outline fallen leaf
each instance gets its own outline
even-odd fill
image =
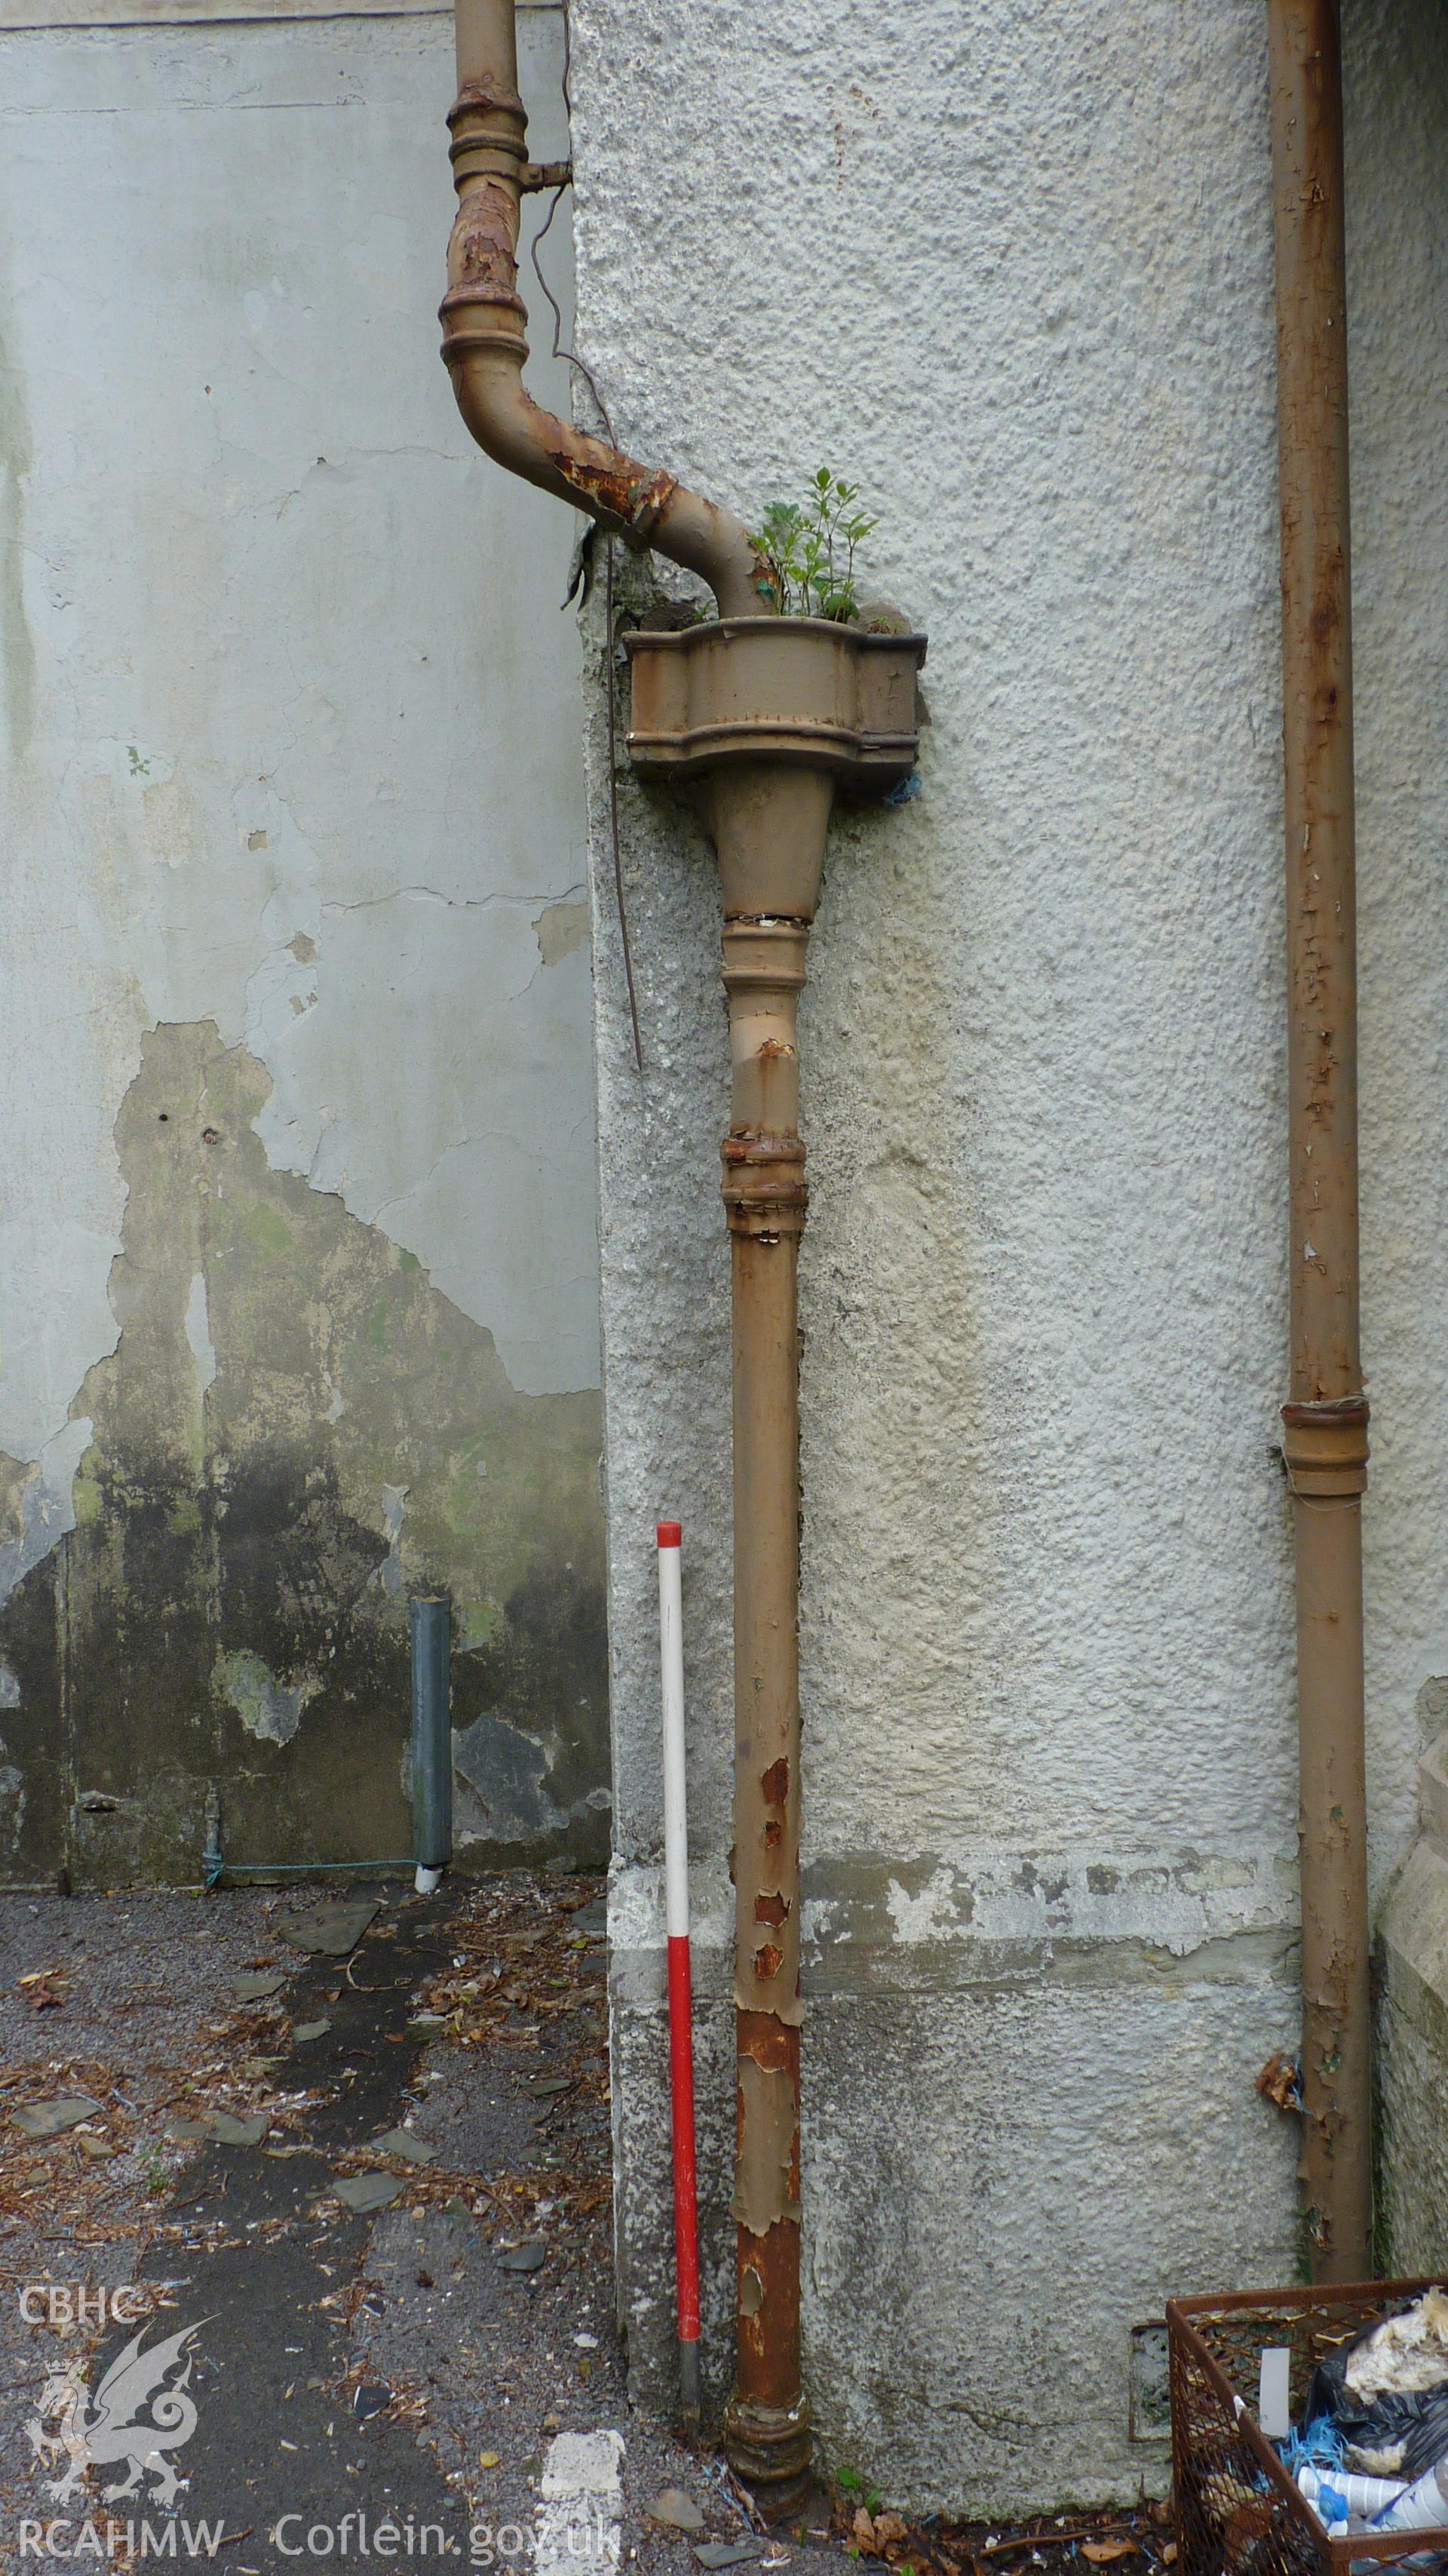
[[[905,2520],[897,2512],[887,2511],[873,2516],[874,2533],[877,2544],[882,2547],[903,2541],[906,2537],[907,2527]]]
[[[1109,2564],[1136,2553],[1138,2548],[1136,2540],[1118,2535],[1095,2540],[1086,2540],[1081,2543],[1082,2555],[1095,2565]]]
[[[500,2455],[490,2450],[480,2451],[478,2458],[478,2465],[484,2469],[493,2469],[500,2465]]]
[[[869,2512],[862,2506],[856,2509],[852,2524],[853,2537],[859,2545],[873,2553],[877,2546],[874,2526]]]

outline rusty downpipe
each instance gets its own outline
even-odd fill
[[[1303,2157],[1300,2170],[1312,2277],[1326,2283],[1372,2277],[1371,2092],[1361,1535],[1369,1424],[1359,1350],[1354,787],[1352,726],[1348,437],[1341,70],[1337,0],[1267,0],[1276,277],[1289,1035],[1291,1400],[1282,1408],[1295,1529],[1300,1765]]]
[[[673,783],[696,797],[719,859],[733,1079],[730,1131],[723,1144],[723,1195],[731,1242],[733,1355],[736,2006],[736,2384],[724,2426],[729,2459],[772,2517],[788,2511],[807,2485],[812,2435],[800,2368],[799,1512],[797,1266],[806,1207],[796,1016],[836,787],[867,798],[908,778],[916,755],[916,678],[926,639],[772,613],[744,524],[724,509],[538,408],[523,388],[527,318],[516,288],[519,199],[532,180],[518,90],[513,0],[456,0],[459,96],[449,118],[459,206],[449,247],[443,352],[468,429],[498,463],[588,513],[607,531],[687,565],[713,588],[720,618],[684,630],[626,635],[634,691],[628,749],[639,776]]]
[[[881,636],[809,619],[777,617],[626,637],[634,680],[630,753],[641,775],[677,782],[695,792],[719,860],[732,1068],[731,1123],[722,1147],[722,1191],[731,1244],[733,1338],[734,1816],[736,2067],[736,2384],[724,2425],[728,2458],[772,2519],[789,2512],[807,2485],[812,2436],[800,2365],[800,1715],[798,1629],[799,1524],[797,1276],[808,1194],[799,1119],[798,1009],[836,785],[866,796],[908,775],[915,753],[915,675],[926,648],[922,636]]]
[[[700,575],[715,593],[721,615],[750,616],[768,613],[753,580],[755,565],[743,523],[663,471],[653,471],[598,438],[565,423],[534,402],[524,387],[527,314],[518,292],[517,250],[522,193],[539,182],[526,152],[526,118],[518,91],[514,0],[456,0],[458,96],[448,118],[458,208],[448,248],[448,286],[440,311],[444,352],[461,415],[474,438],[498,464],[587,513],[605,530],[639,546],[650,546]]]

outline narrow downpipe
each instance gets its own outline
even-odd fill
[[[416,1597],[409,1604],[411,1663],[411,1742],[416,1892],[432,1894],[452,1857],[452,1763],[450,1685],[451,1605],[445,1597]]]
[[[1354,782],[1352,729],[1348,432],[1341,65],[1337,0],[1267,0],[1276,279],[1289,1028],[1291,1398],[1282,1411],[1295,1523],[1300,1769],[1303,2156],[1300,2170],[1308,2253],[1314,2280],[1334,2282],[1372,2277],[1371,2058],[1365,1795],[1361,1500],[1366,1484],[1368,1410],[1359,1351]]]
[[[771,2519],[787,2513],[805,2491],[811,2450],[810,2417],[802,2391],[800,2325],[800,2152],[798,1530],[799,1526],[797,1270],[807,1199],[798,1120],[797,1000],[805,979],[806,921],[725,916],[723,943],[733,1062],[732,1127],[723,1147],[723,1194],[731,1237],[733,1373],[736,1983],[736,2141],[737,2303],[736,2386],[725,2424],[729,2459]]]

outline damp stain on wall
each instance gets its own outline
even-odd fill
[[[206,1021],[153,1028],[115,1126],[128,1203],[110,1286],[118,1346],[87,1374],[50,1462],[0,1461],[0,1653],[8,1680],[0,1717],[0,1879],[34,1883],[66,1865],[75,1884],[197,1879],[209,1797],[218,1799],[224,1848],[234,1859],[366,1858],[407,1852],[407,1591],[441,1588],[455,1603],[454,1703],[461,1858],[600,1862],[609,1842],[599,1394],[522,1394],[510,1383],[490,1335],[433,1286],[418,1260],[300,1176],[270,1169],[254,1124],[271,1088],[264,1066]]]

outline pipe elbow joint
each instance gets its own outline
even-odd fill
[[[470,294],[448,296],[442,309],[445,333],[443,347],[460,412],[475,441],[504,469],[586,512],[610,533],[642,547],[651,542],[677,488],[674,476],[650,472],[622,453],[558,419],[533,401],[521,379],[527,344],[512,326],[512,314],[495,302],[482,303]]]
[[[448,287],[441,306],[443,352],[462,417],[476,442],[504,469],[584,511],[607,531],[640,548],[652,545],[708,582],[723,617],[755,617],[772,613],[773,599],[761,595],[754,551],[743,523],[663,470],[652,471],[605,441],[563,422],[531,400],[522,381],[527,356],[526,309],[517,291],[518,176],[525,147],[521,110],[510,86],[475,81],[465,87],[450,119],[461,195],[448,246]]]

